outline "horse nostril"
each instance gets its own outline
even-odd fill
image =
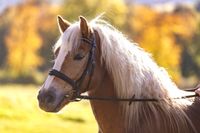
[[[43,104],[52,104],[55,100],[56,98],[55,93],[54,93],[51,91],[39,91],[37,98],[40,103]]]
[[[44,95],[40,92],[42,91],[39,91],[37,97],[38,100],[41,101],[43,96]]]
[[[48,94],[45,99],[45,103],[53,103],[55,99],[54,95],[50,94]]]

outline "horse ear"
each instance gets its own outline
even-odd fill
[[[63,33],[71,24],[71,23],[64,19],[60,16],[58,15],[57,17],[57,21],[60,32]]]
[[[89,35],[89,28],[87,20],[82,16],[79,17],[80,23],[80,28],[81,32],[84,37],[88,37]]]

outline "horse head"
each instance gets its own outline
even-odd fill
[[[79,17],[79,22],[72,24],[62,18],[62,17],[58,16],[58,26],[61,33],[61,37],[56,44],[54,49],[55,57],[55,62],[52,69],[49,73],[49,75],[40,90],[38,95],[38,99],[40,108],[48,112],[56,112],[58,111],[71,101],[74,101],[79,94],[86,92],[92,88],[92,86],[96,85],[99,80],[95,80],[101,76],[101,70],[98,64],[100,62],[98,58],[100,52],[98,51],[99,41],[99,37],[97,32],[92,29],[89,25],[88,21],[83,17]]]

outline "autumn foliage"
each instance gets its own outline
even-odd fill
[[[71,22],[78,19],[78,15],[82,15],[89,19],[91,19],[103,12],[105,13],[103,19],[108,21],[125,34],[132,40],[138,44],[147,51],[151,53],[156,62],[163,67],[165,67],[174,80],[177,82],[181,81],[182,73],[193,70],[196,77],[200,77],[198,73],[200,55],[199,54],[198,49],[200,49],[198,35],[200,35],[200,29],[198,17],[198,12],[184,7],[177,7],[173,12],[160,12],[150,7],[131,3],[126,3],[122,0],[111,1],[103,0],[83,0],[80,5],[80,0],[71,0],[63,1],[59,4],[54,5],[46,1],[29,0],[23,2],[20,4],[6,10],[0,18],[0,20],[6,19],[6,21],[0,21],[0,33],[4,41],[0,41],[0,47],[5,46],[7,52],[6,56],[5,62],[0,61],[3,70],[8,72],[16,77],[23,75],[34,76],[33,72],[43,72],[49,69],[51,64],[50,62],[53,58],[51,51],[51,47],[55,42],[59,34],[56,24],[56,17],[58,13]],[[187,68],[184,61],[193,60],[193,66],[197,69],[182,69]],[[193,58],[185,58],[185,52]],[[4,26],[6,26],[7,32],[5,32]],[[0,74],[0,80],[1,78],[1,72]]]
[[[25,5],[23,5],[19,7],[13,8],[11,9],[13,13],[12,20],[9,31],[5,38],[5,42],[8,52],[7,61],[7,65],[10,71],[15,75],[20,75],[25,74],[25,75],[31,72],[37,68],[38,66],[42,64],[42,59],[38,54],[38,50],[40,49],[42,42],[41,38],[38,33],[38,21],[39,12],[40,12],[36,6],[29,4]]]
[[[135,41],[139,43],[142,47],[152,54],[153,58],[157,61],[157,63],[166,68],[167,70],[177,82],[180,78],[180,67],[181,53],[182,49],[181,44],[178,44],[177,40],[177,36],[182,36],[182,37],[190,39],[193,34],[195,30],[196,26],[195,24],[196,20],[195,16],[191,13],[184,14],[173,12],[175,13],[160,13],[155,11],[150,8],[142,6],[137,6],[131,10],[132,17],[129,21],[129,24],[132,29],[135,33]]]

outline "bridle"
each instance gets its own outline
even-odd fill
[[[92,32],[92,36],[91,39],[84,37],[83,36],[80,40],[90,45],[91,47],[89,53],[89,55],[86,66],[81,76],[76,80],[71,79],[70,77],[59,71],[55,69],[52,69],[49,73],[50,76],[54,76],[64,81],[72,86],[73,90],[72,93],[73,91],[72,97],[68,100],[73,101],[79,101],[83,99],[90,100],[110,101],[122,101],[129,102],[129,106],[132,102],[153,102],[164,101],[164,99],[146,98],[135,98],[135,95],[134,95],[130,98],[123,98],[105,97],[95,97],[83,95],[81,95],[80,88],[83,82],[87,75],[89,76],[89,80],[87,86],[84,90],[87,90],[88,86],[89,87],[92,77],[95,65],[95,60],[96,42],[96,37],[94,32]],[[179,97],[171,98],[172,99],[184,99],[189,98],[196,97],[200,96],[197,94],[193,94],[195,95],[188,95]],[[194,91],[199,88],[193,88],[195,89],[186,90],[189,91]],[[66,94],[66,98],[69,98],[68,94],[67,96]]]
[[[76,102],[76,97],[77,99],[80,95],[80,88],[83,82],[87,75],[89,76],[89,79],[88,84],[86,88],[83,90],[87,90],[88,86],[89,87],[93,73],[93,72],[95,65],[95,58],[96,42],[95,33],[92,33],[91,38],[91,39],[84,37],[83,36],[80,40],[90,45],[91,47],[89,53],[89,55],[87,63],[85,68],[81,76],[76,80],[71,79],[70,77],[59,71],[55,69],[52,69],[49,73],[50,76],[54,76],[64,81],[72,86],[73,90],[73,95],[71,99],[69,100],[75,100]]]

